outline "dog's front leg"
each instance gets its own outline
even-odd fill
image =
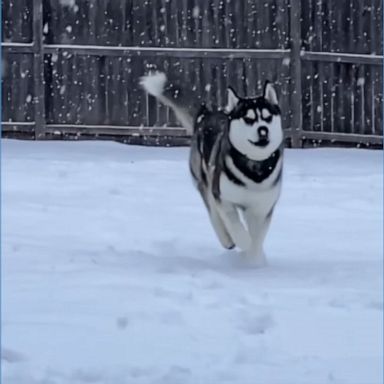
[[[220,215],[233,241],[241,250],[246,251],[250,248],[251,244],[251,238],[248,232],[242,223],[240,217],[239,213],[235,205],[227,202],[221,202],[217,207]]]
[[[270,224],[271,220],[271,215],[265,215],[256,213],[250,209],[246,209],[244,213],[244,217],[247,224],[252,243],[247,252],[246,253],[247,258],[254,264],[258,266],[262,266],[266,265],[266,260],[265,253],[263,247],[264,241],[266,237]]]

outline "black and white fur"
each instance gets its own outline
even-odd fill
[[[164,73],[156,73],[141,78],[141,84],[148,93],[156,97],[165,104],[171,107],[184,127],[193,133],[190,154],[190,169],[195,184],[201,195],[209,213],[211,222],[222,245],[228,249],[238,246],[256,265],[265,265],[263,245],[271,220],[274,208],[280,195],[282,179],[283,153],[283,134],[280,111],[276,93],[271,83],[266,82],[262,96],[251,98],[240,98],[232,88],[228,88],[228,100],[225,112],[218,110],[209,110],[203,105],[197,111],[193,104],[180,97],[180,92],[166,86],[167,80]]]

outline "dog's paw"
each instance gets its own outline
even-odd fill
[[[265,253],[263,251],[259,252],[255,252],[251,249],[248,250],[241,253],[243,259],[246,264],[251,266],[254,268],[262,268],[267,266],[268,265]]]
[[[233,235],[233,238],[236,245],[238,247],[243,251],[248,251],[250,248],[252,244],[252,240],[248,232],[244,230],[245,231],[237,231],[237,233]]]

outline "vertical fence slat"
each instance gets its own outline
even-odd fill
[[[290,25],[291,57],[290,63],[291,65],[291,85],[292,89],[291,98],[291,106],[293,114],[291,122],[292,132],[292,147],[298,147],[301,145],[301,141],[300,137],[302,129],[302,64],[300,55],[301,51],[301,25],[300,21],[301,15],[301,0],[291,0],[290,15]]]
[[[327,130],[334,133],[334,123],[336,118],[335,111],[335,97],[334,86],[335,78],[334,74],[335,64],[331,62],[328,67],[326,83],[327,104],[327,111],[326,115],[327,119]],[[328,30],[329,28],[328,41],[329,51],[334,52],[335,50],[335,42],[334,37],[336,21],[336,14],[334,8],[334,3],[330,1],[328,12]]]
[[[374,90],[375,112],[376,110],[375,117],[375,134],[380,135],[378,134],[383,134],[382,128],[383,130],[383,123],[382,119],[383,115],[383,80],[382,71],[381,67],[380,70],[376,68],[375,72],[374,86],[375,84]]]
[[[345,77],[344,72],[345,74],[345,66],[341,64],[337,64],[336,77],[339,80],[335,86],[336,99],[337,109],[336,107],[338,119],[337,120],[336,131],[344,133],[345,131],[345,93],[345,86],[343,81]]]
[[[43,41],[43,4],[42,0],[35,0],[33,10],[33,33],[34,55],[34,94],[35,116],[35,136],[37,139],[42,138],[44,134],[45,118],[45,100],[44,77],[44,64]]]

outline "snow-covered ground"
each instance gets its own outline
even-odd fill
[[[103,142],[27,142],[2,140],[2,383],[7,384],[219,384],[223,383],[250,384],[380,384],[383,379],[383,274],[383,155],[382,151],[337,149],[287,150],[283,191],[266,244],[269,266],[263,269],[253,269],[241,263],[235,251],[224,253],[215,237],[199,196],[192,186],[188,172],[186,148],[146,148]]]

